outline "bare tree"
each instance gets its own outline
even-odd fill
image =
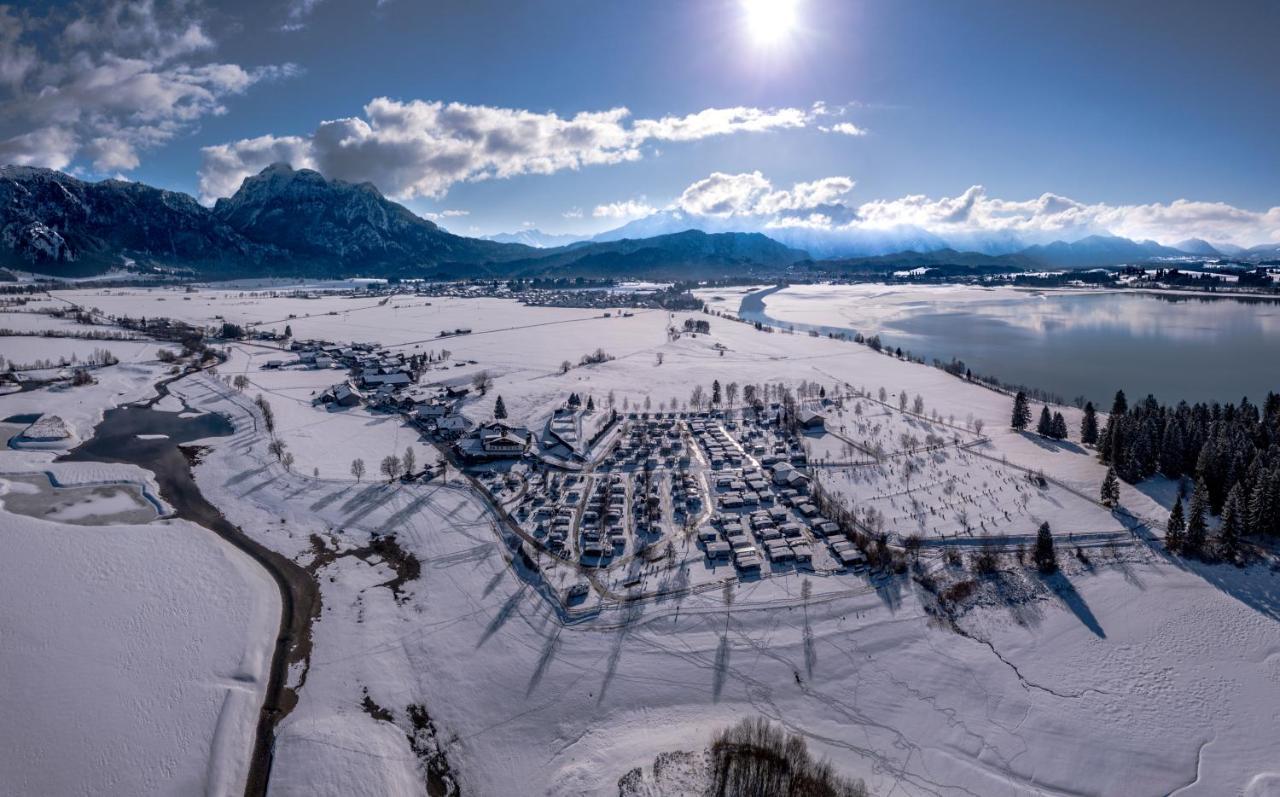
[[[473,376],[472,385],[482,396],[486,395],[488,390],[492,387],[493,381],[488,371],[481,371]]]
[[[735,382],[729,382],[725,387],[725,396],[728,403],[731,407],[735,405],[739,391],[739,385]]]
[[[239,374],[234,377],[232,384],[235,389],[242,392],[249,384],[249,379],[243,374]]]
[[[287,449],[287,445],[284,440],[274,439],[268,446],[268,451],[277,458],[278,461],[282,461]]]
[[[265,427],[269,434],[274,434],[274,413],[268,401],[263,394],[259,393],[254,400],[261,413],[262,413]]]
[[[656,364],[660,366],[663,364],[664,358],[664,352],[656,352]]]
[[[976,418],[973,423],[973,427],[975,431],[980,436],[984,427],[984,421],[980,418]]]
[[[402,460],[403,467],[405,475],[411,475],[415,469],[416,463],[416,458],[412,447],[406,447]]]
[[[913,401],[912,410],[914,414],[921,415],[924,413],[925,407],[923,397],[917,393]]]
[[[562,361],[560,365],[560,373],[563,374],[567,373],[572,367],[572,363],[567,359]]]
[[[282,464],[287,471],[291,471],[295,460],[294,455],[290,452],[286,452],[281,459]]]
[[[360,482],[363,476],[366,472],[366,466],[362,458],[357,458],[352,461],[350,469],[351,474]]]
[[[381,472],[390,480],[394,480],[400,472],[401,468],[399,457],[393,454],[386,457],[382,460],[380,467]]]

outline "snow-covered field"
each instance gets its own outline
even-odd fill
[[[878,793],[1105,794],[1218,793],[1267,787],[1277,743],[1257,733],[1280,706],[1275,688],[1280,651],[1274,575],[1263,568],[1184,569],[1140,548],[1071,568],[1070,589],[1009,608],[995,605],[974,609],[962,622],[971,639],[932,624],[908,581],[852,577],[775,579],[741,584],[727,604],[722,590],[614,609],[566,625],[540,593],[536,575],[513,563],[482,503],[457,485],[369,486],[318,484],[278,471],[258,442],[245,437],[212,453],[198,473],[201,486],[243,526],[261,530],[261,540],[311,562],[311,533],[339,551],[366,545],[372,532],[392,533],[423,565],[400,602],[383,586],[395,573],[382,562],[350,556],[331,559],[317,571],[326,599],[299,707],[282,725],[272,788],[287,794],[327,791],[327,783],[345,793],[422,793],[419,762],[406,742],[410,705],[425,705],[454,772],[468,793],[611,794],[620,775],[668,750],[700,749],[714,730],[742,716],[761,713],[807,735],[812,745]],[[222,407],[219,389],[190,382],[189,401]],[[375,719],[363,707],[365,696],[391,719]]]
[[[0,692],[5,744],[0,759],[0,791],[13,794],[234,794],[242,791],[280,610],[275,584],[256,564],[205,529],[182,520],[159,520],[143,524],[91,523],[90,511],[118,515],[119,501],[66,507],[50,521],[0,510],[0,667],[5,687]],[[65,483],[144,484],[148,480],[135,467],[45,463],[40,466]],[[32,467],[38,454],[0,453],[0,469]],[[11,476],[6,489],[28,484]]]
[[[323,598],[309,661],[289,674],[300,702],[278,727],[270,790],[280,794],[426,794],[429,782],[456,781],[465,794],[617,794],[619,777],[666,751],[703,749],[715,731],[745,716],[763,715],[801,734],[842,773],[865,779],[873,794],[1275,794],[1280,785],[1280,746],[1271,730],[1280,711],[1280,583],[1267,567],[1201,566],[1172,561],[1135,538],[1077,559],[1063,543],[1064,576],[1045,581],[1005,558],[1007,599],[982,598],[950,628],[927,611],[929,600],[908,576],[794,572],[627,604],[596,601],[588,611],[566,612],[553,595],[575,576],[565,565],[529,568],[479,494],[458,475],[411,485],[349,478],[349,462],[360,455],[370,464],[411,444],[427,449],[396,419],[357,408],[331,413],[311,405],[311,393],[342,379],[341,371],[263,370],[265,362],[288,354],[246,342],[218,372],[181,379],[170,387],[194,410],[226,413],[236,434],[213,441],[194,473],[204,495],[248,534],[313,570]],[[830,434],[808,440],[825,486],[884,514],[887,530],[949,537],[967,525],[992,534],[1027,534],[1046,519],[1061,533],[1124,529],[1094,502],[1104,470],[1089,450],[1008,431],[1009,397],[847,342],[774,332],[712,316],[710,333],[669,338],[667,328],[697,314],[639,310],[629,317],[589,310],[534,308],[494,299],[361,298],[273,299],[240,291],[132,290],[59,294],[110,313],[169,316],[208,325],[224,320],[342,342],[373,340],[411,352],[450,349],[450,364],[422,381],[465,385],[482,369],[495,379],[488,396],[468,396],[461,410],[474,421],[488,419],[500,394],[513,421],[538,430],[571,391],[622,407],[685,405],[694,386],[812,382],[831,392],[888,397],[828,414]],[[257,393],[267,396],[296,464],[291,473],[277,465],[250,413]],[[1122,503],[1137,516],[1163,521],[1172,491],[1149,485],[1122,489]],[[80,527],[19,518],[17,522],[103,540],[122,526]],[[202,687],[227,683],[216,653],[200,657]],[[32,393],[0,398],[0,417],[36,410]],[[140,384],[82,396],[103,406],[143,391]],[[710,584],[692,557],[664,577]],[[43,565],[14,589],[31,613]],[[923,397],[924,417],[897,410],[898,393]],[[945,440],[937,451],[908,453],[911,435]],[[63,577],[67,602],[112,584],[81,587]],[[616,359],[562,369],[598,347]],[[184,556],[164,539],[151,541],[154,557]],[[881,463],[848,465],[880,444]],[[79,432],[93,414],[64,409]],[[182,525],[161,520],[136,528],[159,533]],[[234,614],[241,602],[197,602]],[[226,384],[237,373],[251,380],[242,393]],[[716,289],[725,309],[737,309],[732,291]],[[473,333],[439,339],[439,330],[461,327]],[[45,561],[52,555],[38,546],[26,561]],[[1074,431],[1079,412],[1060,407]],[[218,575],[206,562],[198,584]]]

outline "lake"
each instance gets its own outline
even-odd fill
[[[806,285],[758,292],[744,298],[740,313],[745,319],[825,333],[857,331],[867,336],[879,334],[886,347],[900,347],[928,361],[960,359],[976,374],[996,376],[1004,382],[1037,387],[1069,399],[1082,396],[1105,408],[1118,388],[1132,399],[1151,393],[1163,401],[1238,401],[1244,395],[1259,404],[1268,391],[1280,391],[1280,301],[1114,291],[1034,291],[966,286]]]

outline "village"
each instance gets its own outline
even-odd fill
[[[296,358],[266,360],[263,369],[346,369],[347,377],[314,396],[316,410],[336,413],[359,405],[373,412],[398,414],[444,454],[435,470],[401,462],[398,469],[383,467],[382,475],[403,481],[430,480],[454,463],[521,533],[530,556],[592,569],[595,581],[634,600],[654,592],[637,573],[659,561],[662,569],[693,569],[684,587],[731,576],[748,579],[802,572],[828,574],[866,570],[865,542],[849,519],[841,523],[819,511],[813,500],[807,450],[826,436],[824,411],[840,403],[815,396],[800,403],[780,388],[777,401],[752,400],[730,409],[716,381],[704,409],[654,412],[601,407],[572,393],[537,433],[508,419],[500,402],[494,418],[473,423],[461,410],[466,397],[492,389],[487,372],[477,372],[466,387],[436,375],[476,361],[449,362],[449,351],[410,355],[363,342],[340,345],[325,341],[293,340],[286,347]],[[565,604],[578,602],[588,594],[587,581],[576,581],[561,596]]]

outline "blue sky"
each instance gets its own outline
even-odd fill
[[[1265,2],[924,2],[920,0],[782,0],[792,21],[758,32],[751,25],[770,0],[494,3],[342,0],[248,3],[35,3],[0,12],[0,160],[70,169],[89,178],[116,174],[214,198],[275,156],[351,179],[371,179],[385,192],[461,233],[492,233],[531,224],[550,232],[611,228],[649,208],[707,209],[682,195],[700,179],[758,173],[767,184],[722,206],[757,219],[783,208],[807,225],[852,223],[822,210],[836,204],[882,224],[956,225],[955,203],[981,185],[968,226],[1015,224],[1171,238],[1181,231],[1250,243],[1271,238],[1280,227],[1280,145],[1280,71],[1271,60],[1280,4]],[[497,139],[519,148],[536,127],[548,140],[498,158],[463,150],[460,135],[482,134],[486,153]],[[799,186],[849,177],[808,205]],[[558,128],[566,119],[621,108],[628,115]],[[744,109],[713,119],[687,119],[708,109]],[[726,191],[743,190],[744,181],[725,181]],[[1058,199],[1073,203],[1065,222]]]

